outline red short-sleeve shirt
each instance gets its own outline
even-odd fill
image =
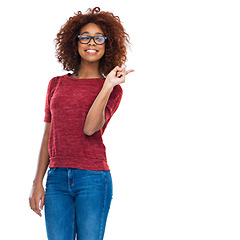
[[[87,114],[95,99],[101,90],[105,80],[104,78],[79,79],[73,78],[66,74],[66,75],[55,77],[50,80],[47,91],[45,107],[45,115],[44,122],[51,122],[50,134],[49,137],[48,148],[50,159],[49,167],[63,167],[93,170],[109,170],[109,167],[107,163],[106,150],[102,138],[104,131],[112,116],[119,106],[122,96],[123,91],[120,85],[115,86],[108,100],[105,110],[105,116],[106,120],[102,129],[96,132],[91,136],[86,136],[83,132],[84,125]]]

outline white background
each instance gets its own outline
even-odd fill
[[[0,96],[1,112],[1,196],[0,201],[1,239],[46,239],[44,216],[40,218],[29,209],[28,198],[35,172],[44,126],[44,106],[48,82],[54,76],[66,74],[56,59],[53,41],[62,24],[77,11],[85,12],[88,8],[98,6],[105,11],[110,11],[119,16],[126,30],[130,34],[132,47],[129,51],[127,67],[135,69],[135,73],[129,74],[123,87],[124,93],[120,107],[113,117],[104,134],[104,139],[114,184],[114,195],[106,229],[105,240],[140,239],[163,240],[236,240],[240,238],[239,148],[240,138],[239,88],[240,40],[239,27],[240,19],[238,1],[215,1],[211,0],[191,1],[170,0],[166,1],[112,1],[108,0],[96,1],[46,1],[14,1],[3,2],[0,7],[1,29],[0,45],[1,63],[1,92]]]

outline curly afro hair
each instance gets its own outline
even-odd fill
[[[81,62],[81,58],[78,52],[78,39],[77,37],[80,31],[83,26],[89,23],[94,23],[99,26],[102,30],[107,39],[105,43],[105,53],[100,60],[99,69],[100,73],[106,76],[115,66],[122,66],[126,62],[127,58],[127,46],[130,44],[129,39],[129,35],[125,31],[118,16],[114,16],[113,13],[101,11],[99,7],[95,7],[94,9],[88,9],[86,14],[84,14],[80,11],[74,14],[74,16],[69,18],[65,24],[61,28],[55,39],[56,55],[59,62],[63,64],[63,69],[69,71],[73,71],[76,75],[79,70]]]

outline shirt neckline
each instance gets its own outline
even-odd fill
[[[92,80],[99,79],[97,80],[102,79],[104,80],[105,78],[104,77],[100,78],[75,78],[68,75],[70,74],[66,74],[65,76],[70,79],[78,81],[76,80]]]

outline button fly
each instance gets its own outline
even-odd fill
[[[72,169],[68,169],[68,185],[70,189],[71,189],[74,183],[74,177]]]

